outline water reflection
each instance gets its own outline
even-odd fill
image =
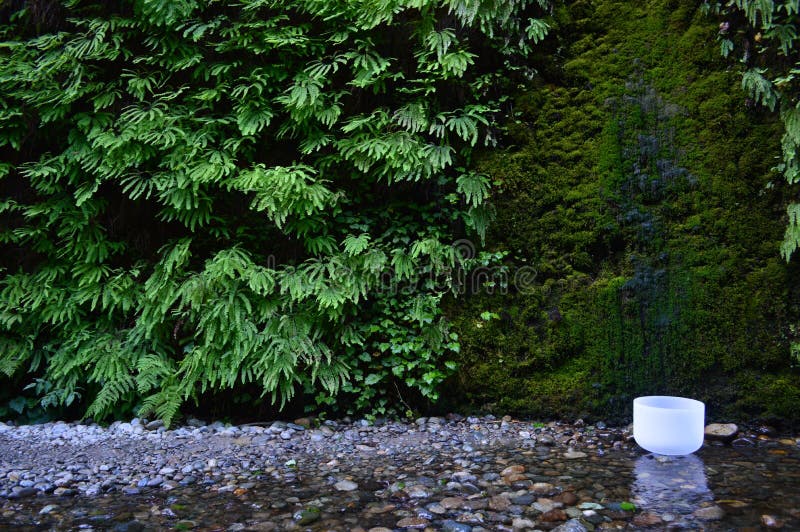
[[[704,503],[713,500],[714,496],[708,486],[704,462],[697,455],[675,456],[670,457],[650,454],[639,457],[636,461],[634,469],[635,478],[631,490],[633,501],[639,508],[662,516],[667,515],[679,519],[688,517]]]

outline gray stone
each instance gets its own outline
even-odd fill
[[[732,423],[713,423],[706,426],[704,431],[706,439],[726,442],[730,442],[735,438],[739,431],[738,426]]]
[[[588,529],[577,519],[570,519],[570,520],[552,529],[552,532],[588,532]]]
[[[512,522],[512,526],[514,530],[521,530],[532,529],[537,528],[535,524],[532,520],[523,518],[515,518]]]
[[[591,502],[586,502],[579,505],[578,508],[582,510],[603,510],[604,506],[600,504]]]
[[[146,528],[144,524],[136,520],[132,520],[124,523],[119,523],[113,527],[112,532],[140,532],[145,530]]]
[[[516,505],[527,506],[533,503],[536,499],[535,495],[529,494],[523,494],[518,496],[511,498],[511,502]]]
[[[461,523],[451,520],[445,520],[442,524],[441,530],[444,532],[472,532],[472,527],[466,524]]]
[[[725,514],[724,510],[718,506],[714,505],[696,510],[693,514],[695,517],[702,520],[711,521],[721,520]]]
[[[585,458],[588,456],[586,453],[579,451],[575,451],[570,449],[562,455],[566,459],[576,459]]]
[[[545,446],[554,446],[556,442],[554,437],[551,434],[544,433],[537,436],[537,442]]]
[[[334,488],[339,491],[353,491],[358,489],[358,484],[352,481],[344,479],[334,484]]]
[[[29,487],[14,487],[8,497],[13,499],[18,498],[30,497],[35,495],[39,492],[35,488]]]

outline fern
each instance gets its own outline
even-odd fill
[[[14,384],[28,380],[45,407],[55,407],[79,400],[92,418],[127,415],[134,404],[170,423],[183,402],[207,391],[254,384],[281,406],[301,391],[323,398],[345,392],[364,410],[406,385],[429,399],[450,371],[439,362],[458,343],[441,341],[446,332],[434,277],[452,285],[454,221],[462,219],[479,235],[486,229],[491,180],[465,168],[478,141],[486,137],[497,106],[491,100],[518,82],[494,71],[494,54],[519,65],[548,31],[544,8],[527,1],[432,0],[356,2],[244,0],[238,4],[148,0],[121,11],[105,2],[66,2],[55,32],[23,8],[0,23],[3,60],[0,64],[0,103],[3,195],[0,201],[0,372]],[[416,287],[392,294],[386,283]]]

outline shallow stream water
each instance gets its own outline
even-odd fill
[[[111,529],[120,530],[351,530],[368,529],[495,530],[553,529],[569,518],[577,518],[590,530],[626,529],[631,530],[760,530],[768,526],[800,531],[800,447],[777,440],[749,447],[707,446],[687,457],[668,458],[651,455],[634,446],[628,449],[590,450],[567,459],[563,448],[526,445],[488,447],[466,452],[459,447],[423,450],[391,456],[359,455],[332,457],[306,455],[266,475],[254,470],[252,486],[222,493],[203,485],[125,495],[118,492],[91,498],[43,496],[0,502],[0,528],[27,530]],[[344,476],[359,486],[351,491],[339,491],[332,483]]]

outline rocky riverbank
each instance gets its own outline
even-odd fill
[[[0,501],[4,500],[0,524],[33,526],[123,528],[134,521],[146,528],[199,527],[272,530],[276,529],[363,530],[422,529],[459,531],[549,529],[572,531],[626,527],[708,526],[731,515],[757,509],[753,498],[730,497],[719,503],[702,488],[694,501],[684,492],[682,506],[659,505],[635,485],[641,467],[667,472],[677,487],[699,482],[683,477],[690,463],[660,462],[637,447],[628,427],[607,427],[603,424],[522,422],[511,419],[453,417],[422,418],[413,423],[324,422],[319,424],[307,419],[235,426],[190,420],[189,425],[169,430],[156,421],[136,420],[104,426],[60,423],[15,427],[0,423]],[[751,430],[724,442],[708,440],[699,455],[715,456],[715,449],[745,453],[758,449],[794,482],[800,479],[799,440]],[[213,500],[240,509],[239,513],[221,510],[215,515],[177,511],[168,502],[188,497],[193,502],[176,506],[214,505]],[[762,514],[780,525],[800,518],[800,500],[781,511]],[[102,514],[107,522],[93,523],[90,510],[81,514],[81,499],[117,508]],[[153,498],[169,505],[153,514]],[[761,463],[749,475],[766,470]],[[733,499],[737,509],[725,507]],[[134,506],[141,511],[119,510]]]

